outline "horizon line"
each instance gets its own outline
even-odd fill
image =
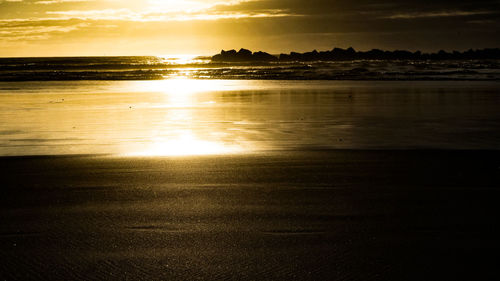
[[[110,55],[106,54],[86,55],[73,55],[47,56],[43,55],[39,56],[1,56],[0,54],[0,59],[44,58],[70,58],[115,57],[158,57],[158,58],[170,56],[174,57],[177,56],[208,57],[211,57],[218,54],[222,51],[228,51],[235,50],[237,51],[242,49],[251,50],[244,47],[238,48],[220,49],[218,53],[210,54],[188,54],[184,53],[158,54],[124,54]],[[294,52],[299,53],[312,52],[316,51],[319,52],[330,51],[336,48],[347,50],[347,49],[352,48],[357,52],[366,52],[374,50],[380,50],[385,52],[387,51],[391,52],[398,51],[406,51],[414,53],[419,51],[424,54],[431,54],[436,53],[443,51],[450,53],[456,52],[465,52],[471,50],[475,51],[479,50],[494,49],[500,49],[500,47],[467,48],[463,49],[455,49],[451,50],[447,49],[436,49],[432,51],[424,51],[417,49],[413,50],[403,49],[383,49],[379,48],[363,49],[357,49],[351,46],[344,48],[338,47],[334,47],[330,49],[322,50],[315,48],[311,50],[307,51],[293,51],[274,53],[276,52],[268,52],[260,49],[255,52],[264,52],[273,55],[278,56],[281,54],[288,54]]]

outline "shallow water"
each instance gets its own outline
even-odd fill
[[[152,156],[171,156],[221,154],[234,154],[290,150],[342,149],[498,149],[500,142],[499,82],[425,82],[317,81],[205,80],[174,79],[155,81],[110,81],[0,82],[0,155],[34,155],[101,154]]]

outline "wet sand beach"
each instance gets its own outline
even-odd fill
[[[0,213],[0,280],[311,280],[493,280],[498,278],[499,223],[500,151],[442,150],[320,150],[315,151],[296,151],[238,156],[167,157],[135,158],[92,156],[2,157],[0,161],[2,179]]]
[[[500,174],[500,120],[498,82],[265,81],[195,80],[181,78],[161,81],[53,81],[0,83],[0,280],[396,280],[497,280],[498,276]]]

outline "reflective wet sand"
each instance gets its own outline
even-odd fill
[[[404,280],[495,280],[498,274],[495,256],[500,247],[499,204],[500,171],[498,91],[497,84],[428,82],[334,82],[208,81],[179,79],[168,81],[127,82],[44,82],[0,84],[0,156],[0,235],[0,280]]]
[[[172,79],[159,81],[90,82],[89,81],[0,83],[0,155],[107,154],[129,156],[164,156],[236,154],[290,150],[340,149],[398,149],[421,148],[458,149],[498,149],[500,120],[498,82],[420,82],[250,81]]]

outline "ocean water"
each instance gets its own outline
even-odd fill
[[[377,60],[368,61],[304,62],[270,63],[212,63],[208,57],[185,56],[167,56],[163,57],[93,57],[53,58],[0,58],[0,81],[50,81],[73,80],[160,80],[179,77],[199,79],[292,80],[387,80],[395,81],[406,80],[423,80],[427,81],[438,80],[467,80],[496,81],[500,80],[500,62],[496,60],[429,61],[395,60],[397,61]]]
[[[176,79],[141,81],[32,81],[0,82],[0,156],[33,155],[102,154],[128,156],[173,156],[260,153],[270,153],[287,151],[337,149],[489,149],[496,150],[500,148],[500,83],[495,81],[302,81],[280,80],[205,80],[177,77]]]

